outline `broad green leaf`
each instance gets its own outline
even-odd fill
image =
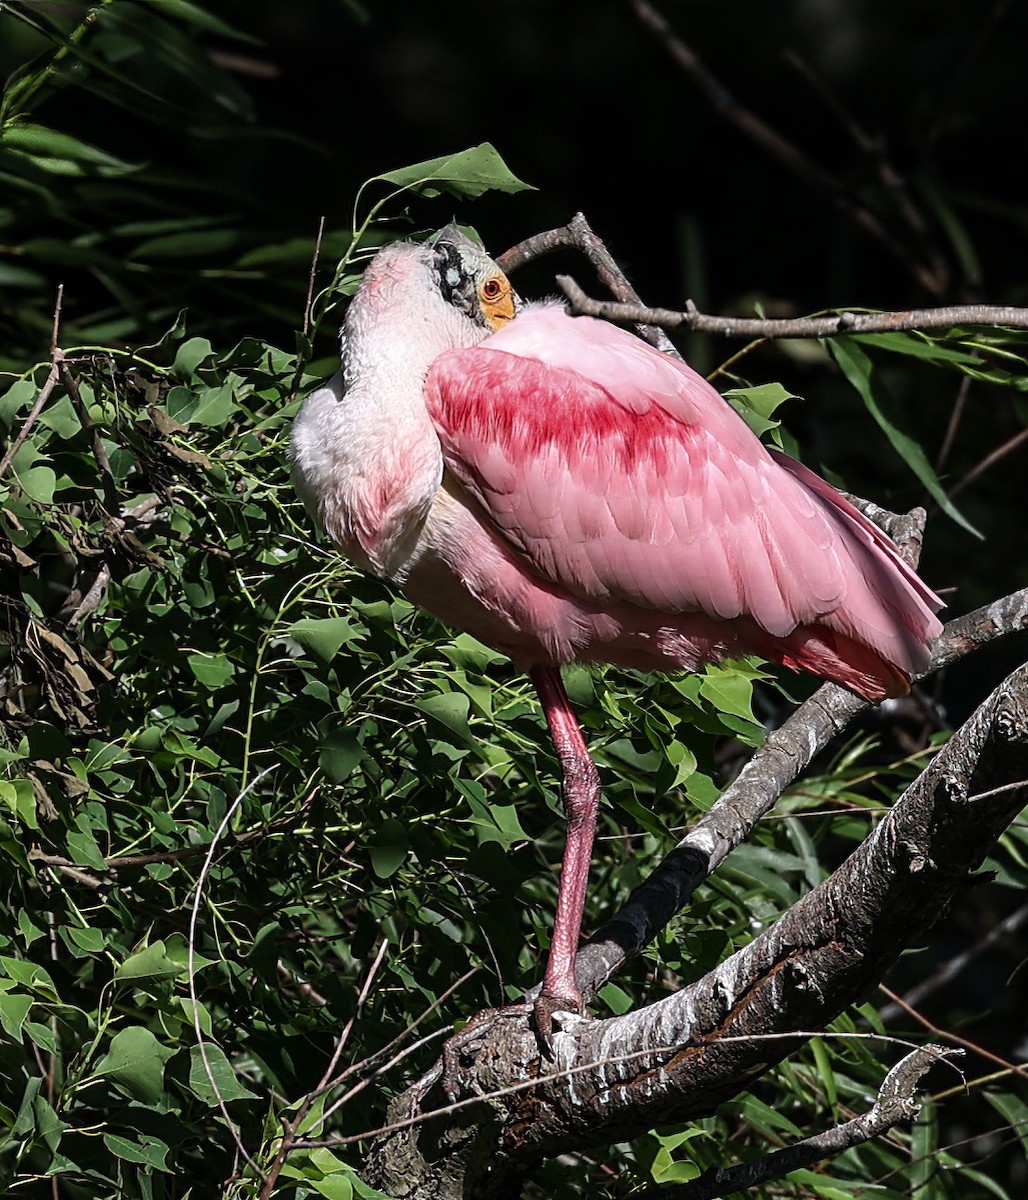
[[[445,727],[462,738],[467,743],[473,745],[477,744],[468,724],[468,718],[470,710],[470,701],[468,696],[461,692],[451,692],[424,696],[415,702],[420,710],[441,723]]]
[[[331,618],[304,618],[287,627],[286,634],[325,662],[330,663],[342,646],[356,639],[359,635],[359,631],[354,629],[346,617],[335,617]]]
[[[308,1180],[309,1185],[320,1195],[325,1197],[329,1200],[351,1200],[354,1194],[352,1185],[346,1176],[326,1176],[319,1180]]]
[[[66,931],[67,938],[81,949],[90,953],[97,953],[103,950],[107,942],[107,937],[101,929],[89,928],[69,927]]]
[[[194,337],[183,343],[178,350],[171,368],[174,375],[180,379],[190,380],[194,377],[199,366],[212,356],[213,350],[209,340],[201,337]]]
[[[56,1151],[64,1131],[68,1129],[69,1125],[59,1117],[48,1101],[41,1095],[37,1094],[32,1102],[35,1119],[35,1138],[43,1143],[52,1154]]]
[[[186,422],[191,425],[199,425],[209,427],[219,427],[227,423],[229,419],[238,409],[235,389],[231,383],[227,382],[219,386],[199,389],[196,395],[196,400],[185,415],[179,414],[178,419]]]
[[[752,710],[752,680],[745,676],[728,668],[708,667],[705,675],[701,678],[699,690],[701,695],[720,711],[736,715],[752,723],[756,723]]]
[[[182,973],[182,965],[168,957],[163,940],[158,940],[128,957],[117,969],[114,978],[118,981],[126,981],[151,978],[176,976]]]
[[[346,779],[365,757],[364,749],[354,734],[345,730],[337,730],[329,735],[320,748],[318,761],[320,767],[332,782],[339,783]]]
[[[105,860],[91,832],[69,831],[66,835],[66,844],[69,854],[73,861],[80,865],[103,871],[106,867]]]
[[[0,1025],[11,1040],[17,1042],[21,1040],[22,1025],[33,1002],[33,997],[20,993],[0,992]]]
[[[157,1104],[164,1092],[164,1067],[176,1050],[161,1044],[150,1030],[142,1026],[131,1026],[116,1033],[111,1042],[107,1053],[94,1070],[96,1074],[109,1077],[123,1090],[133,1098],[147,1104]]]
[[[38,830],[39,826],[36,811],[35,795],[30,780],[19,779],[14,781],[0,780],[0,802],[8,808],[28,828]]]
[[[455,154],[427,160],[377,177],[377,179],[429,197],[438,196],[443,190],[456,197],[474,199],[491,189],[511,193],[534,189],[511,173],[494,147],[487,142]]]
[[[769,383],[748,388],[736,388],[725,391],[724,396],[741,415],[753,431],[759,436],[779,426],[780,422],[771,418],[776,409],[787,400],[797,398],[778,383]]]
[[[153,1136],[142,1134],[139,1141],[134,1141],[116,1134],[105,1132],[103,1138],[105,1144],[112,1154],[125,1161],[149,1166],[167,1173],[170,1169],[166,1162],[169,1146]]]
[[[216,1106],[219,1101],[228,1102],[238,1099],[256,1098],[254,1094],[241,1083],[221,1047],[211,1042],[205,1042],[203,1049],[195,1045],[190,1050],[189,1088],[195,1096],[210,1107]]]
[[[56,484],[56,476],[53,470],[47,466],[35,466],[18,473],[17,479],[20,486],[26,495],[39,503],[48,505],[52,503]]]
[[[233,677],[235,671],[235,667],[231,660],[223,653],[195,653],[189,655],[187,660],[190,668],[197,680],[212,691],[221,687]]]
[[[851,338],[842,337],[828,340],[828,349],[846,377],[861,397],[865,405],[894,448],[907,464],[942,510],[956,522],[977,537],[983,536],[963,516],[947,496],[922,447],[896,426],[885,410],[892,405],[880,379],[875,377],[871,360]]]
[[[396,819],[386,819],[372,833],[366,842],[373,869],[379,878],[386,879],[392,876],[401,866],[409,851],[409,842],[405,828]]]
[[[17,381],[8,388],[0,399],[0,421],[9,428],[19,414],[28,409],[35,400],[39,390],[31,379],[22,379]]]

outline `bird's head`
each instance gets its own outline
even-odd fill
[[[423,243],[396,242],[380,250],[369,264],[347,310],[342,332],[344,376],[348,390],[386,363],[403,361],[423,375],[437,356],[448,350],[475,346],[515,317],[521,303],[503,272],[479,245],[450,225]]]
[[[501,328],[516,315],[521,303],[505,274],[481,247],[461,232],[456,225],[450,224],[433,235],[426,244],[432,251],[431,266],[434,279],[444,300],[478,325],[490,331]]]

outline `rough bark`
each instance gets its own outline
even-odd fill
[[[860,847],[836,871],[757,938],[696,983],[648,1007],[603,1022],[568,1016],[554,1038],[555,1061],[541,1060],[534,1035],[520,1013],[483,1024],[461,1049],[458,1102],[433,1116],[433,1109],[444,1104],[437,1067],[395,1103],[390,1118],[401,1126],[378,1139],[368,1163],[369,1177],[391,1195],[449,1200],[515,1195],[520,1177],[547,1156],[635,1136],[656,1124],[698,1118],[740,1091],[877,984],[896,957],[934,923],[1028,798],[1028,667],[1022,667],[1000,686],[953,738]]]

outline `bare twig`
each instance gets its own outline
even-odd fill
[[[287,1157],[296,1144],[295,1133],[309,1112],[316,1098],[333,1085],[333,1074],[344,1051],[350,1035],[369,993],[375,977],[389,947],[388,939],[383,937],[377,953],[366,975],[355,1004],[353,1012],[345,1024],[337,1040],[333,1054],[318,1086],[304,1098],[293,1117],[280,1117],[282,1129],[281,1143],[269,1170],[264,1178],[259,1200],[270,1200],[275,1186]]]
[[[106,563],[102,563],[92,584],[86,594],[67,621],[67,627],[72,630],[99,607],[111,578],[110,569]]]
[[[1017,449],[1028,441],[1028,428],[1025,428],[985,456],[960,479],[947,493],[949,497],[955,496],[971,483],[1012,452]]]
[[[590,298],[571,277],[560,275],[555,279],[577,312],[621,323],[644,323],[668,329],[684,329],[733,337],[796,338],[821,338],[863,333],[944,329],[960,325],[986,325],[1028,330],[1028,308],[991,305],[961,305],[890,312],[864,312],[842,311],[833,315],[796,318],[732,318],[701,313],[691,304],[684,310],[648,307],[616,301],[600,301]]]
[[[594,232],[583,214],[579,211],[566,226],[556,228],[536,235],[511,248],[497,258],[497,264],[505,271],[511,271],[541,256],[563,248],[572,248],[581,252],[593,266],[598,278],[617,300],[633,304],[641,304],[640,299],[621,269],[602,241]],[[639,334],[657,348],[677,358],[681,357],[662,329],[642,323],[638,327]]]
[[[0,461],[0,479],[5,474],[15,456],[33,429],[39,416],[60,379],[60,366],[63,356],[58,344],[63,296],[63,284],[59,284],[57,291],[53,320],[51,342],[51,367],[48,375],[14,442],[10,445]]]
[[[920,284],[933,295],[944,294],[946,279],[912,256],[904,245],[895,238],[872,209],[858,200],[852,190],[812,161],[804,152],[783,137],[740,101],[709,69],[690,46],[672,31],[667,21],[645,0],[627,0],[638,19],[661,43],[674,61],[694,83],[715,112],[804,182],[826,195],[832,203],[858,226],[884,246],[909,269]]]
[[[213,845],[213,841],[178,848],[173,850],[131,855],[109,856],[104,859],[104,869],[114,873],[122,870],[143,868],[158,863],[174,863],[205,855]],[[271,834],[290,829],[307,814],[316,793],[312,792],[297,811],[226,839],[223,849],[226,853],[264,838]],[[57,868],[69,873],[76,865],[64,857],[48,853],[34,848],[28,852],[29,860]],[[97,887],[101,886],[99,881],[91,877],[84,881],[90,886]]]
[[[229,1112],[214,1074],[207,1053],[195,983],[195,950],[196,930],[205,881],[213,863],[218,842],[245,798],[278,764],[272,764],[259,773],[246,787],[241,790],[227,810],[206,850],[205,858],[196,882],[188,929],[188,946],[187,965],[188,987],[192,1008],[193,1026],[204,1070],[226,1125],[239,1152],[261,1180],[265,1179],[264,1173],[246,1149],[238,1129]]]
[[[945,435],[936,460],[935,467],[937,473],[942,471],[953,447],[966,404],[971,384],[971,376],[965,374],[961,379],[947,425]]]
[[[902,999],[907,1006],[915,1006],[929,995],[943,987],[957,977],[974,961],[989,950],[1005,937],[1013,933],[1028,921],[1028,902],[997,924],[986,934],[972,945],[943,964],[927,978],[907,992]],[[880,1020],[886,1024],[896,1018],[904,1010],[899,1004],[890,1002],[879,1011]]]
[[[102,475],[104,492],[109,507],[112,512],[117,510],[119,497],[118,490],[109,459],[100,431],[92,419],[84,402],[76,379],[69,367],[67,359],[62,356],[59,361],[59,368],[61,380],[83,427],[89,438],[94,457]]]
[[[326,222],[326,218],[323,214],[320,218],[309,271],[308,285],[304,308],[303,331],[304,337],[309,334],[311,323],[311,308],[320,253]]]
[[[909,1016],[934,1036],[944,1039],[957,1045],[992,1062],[1024,1079],[1028,1079],[1028,1068],[1014,1064],[974,1042],[951,1031],[940,1028],[918,1011],[904,999],[883,984],[879,984],[879,989],[896,1007]]]
[[[920,1110],[913,1097],[921,1078],[937,1063],[962,1052],[930,1044],[909,1053],[886,1075],[874,1104],[870,1111],[841,1125],[756,1159],[725,1168],[715,1167],[686,1183],[648,1189],[637,1194],[637,1200],[716,1200],[782,1177],[792,1171],[832,1158],[850,1148],[880,1136],[897,1125],[914,1121]]]
[[[929,225],[922,212],[914,202],[906,181],[886,154],[884,138],[870,136],[852,114],[845,109],[838,97],[806,61],[794,51],[790,50],[785,53],[786,60],[814,91],[818,93],[874,169],[884,189],[894,200],[897,212],[918,241],[931,272],[936,279],[944,282],[948,277],[948,268],[941,255],[932,243]]]

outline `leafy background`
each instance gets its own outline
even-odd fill
[[[332,369],[335,324],[367,253],[389,237],[472,217],[496,250],[584,208],[651,300],[674,302],[686,293],[722,312],[925,302],[901,267],[711,117],[624,11],[568,4],[566,31],[541,5],[499,6],[487,17],[458,6],[109,2],[0,5],[0,57],[6,77],[0,119],[0,418],[10,446],[47,380],[56,286],[64,284],[59,336],[69,366],[0,481],[3,577],[0,1006],[0,1177],[12,1196],[162,1197],[258,1194],[241,1147],[266,1167],[286,1116],[305,1104],[308,1136],[352,1136],[380,1124],[388,1097],[437,1052],[438,1039],[376,1075],[398,1050],[534,983],[548,934],[562,839],[554,762],[526,681],[473,639],[448,633],[348,566],[313,535],[288,486],[284,440],[303,389]],[[766,47],[797,46],[871,128],[883,128],[951,269],[948,298],[1024,299],[1016,267],[1026,221],[1008,172],[1002,121],[1026,88],[1016,49],[1024,8],[1000,5],[978,27],[963,6],[910,4],[899,16],[870,1],[825,15],[807,3],[749,9],[743,37],[734,5],[674,9],[751,104],[790,127],[888,212],[889,197],[865,182],[837,119]],[[718,378],[758,426],[859,491],[895,505],[933,504],[924,570],[959,612],[1026,583],[1016,451],[968,483],[973,467],[1025,428],[1023,338],[956,332],[946,340],[907,335],[755,349]],[[892,706],[816,767],[596,1009],[618,1011],[695,977],[747,940],[836,864],[952,726],[1023,653],[1023,644],[978,655],[918,707]],[[606,805],[586,922],[595,928],[638,882],[802,684],[743,666],[672,680],[573,670],[567,679],[604,775]],[[864,1108],[897,1046],[827,1036],[710,1119],[538,1173],[534,1194],[567,1197],[689,1178],[704,1167],[788,1141]],[[774,1195],[1017,1197],[1024,1189],[1025,1090],[1006,1067],[973,1058],[966,1097],[955,1078],[931,1077],[939,1096],[913,1130],[776,1185]],[[1001,940],[923,1010],[1008,1061],[1025,1058],[1024,934]],[[890,982],[903,991],[1017,910],[1026,876],[1024,825],[1012,827],[982,882]],[[364,1196],[358,1143],[290,1155],[276,1195]],[[311,1100],[380,952],[382,956],[343,1052],[344,1084]],[[839,1033],[881,1031],[879,996],[835,1025]],[[947,460],[938,455],[963,380],[966,414]],[[724,346],[690,340],[689,357],[709,370],[729,356]],[[649,100],[650,119],[625,111],[623,79]],[[320,216],[327,218],[309,312],[308,275]],[[527,293],[552,287],[543,263],[517,281]]]

